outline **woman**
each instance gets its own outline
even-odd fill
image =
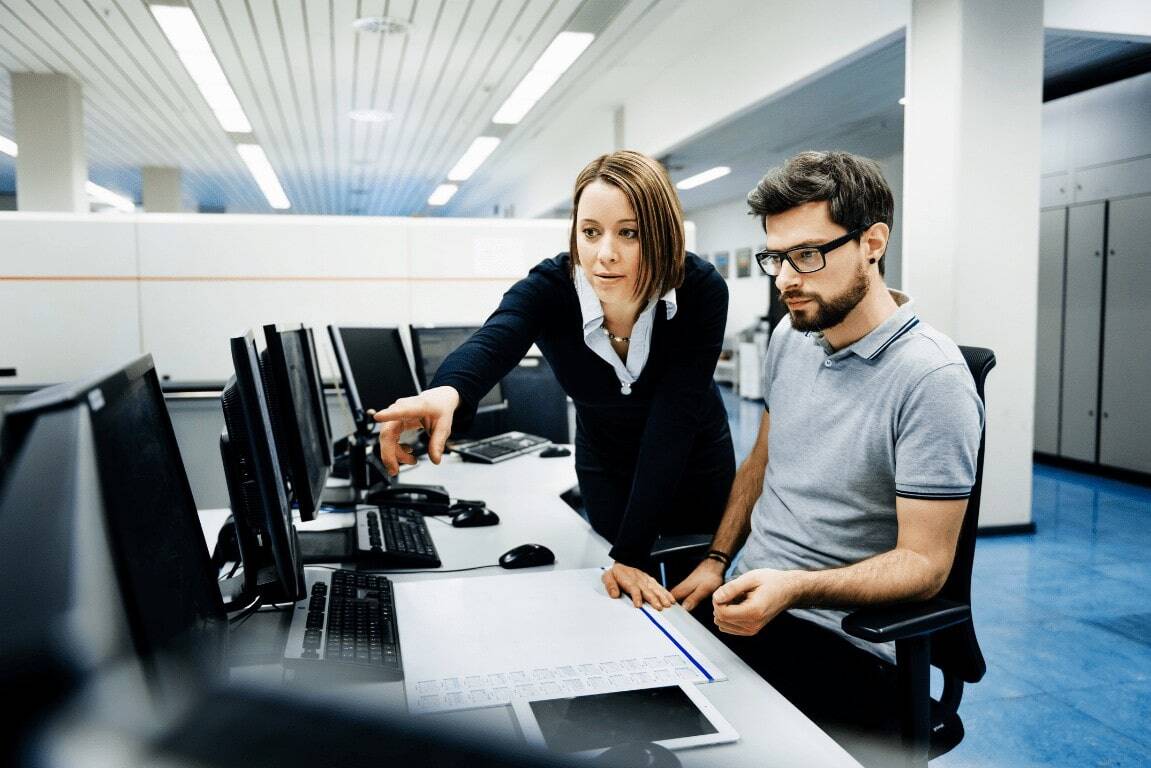
[[[540,263],[506,293],[498,309],[469,340],[443,362],[426,391],[379,412],[381,457],[390,472],[417,460],[397,445],[401,430],[422,425],[429,434],[429,456],[438,464],[454,417],[471,418],[481,397],[515,365],[535,342],[577,409],[576,472],[591,527],[612,543],[613,566],[603,576],[609,595],[629,594],[637,608],[644,601],[660,609],[675,603],[670,593],[645,572],[653,542],[659,534],[714,532],[734,477],[734,456],[724,408],[712,377],[721,348],[728,307],[727,285],[710,264],[685,251],[681,204],[660,164],[637,152],[621,151],[597,158],[580,172],[575,184],[570,251]]]

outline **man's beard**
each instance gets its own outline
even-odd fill
[[[803,332],[820,331],[833,327],[842,322],[867,294],[869,284],[867,271],[861,267],[857,271],[855,280],[842,294],[826,300],[814,294],[804,294],[800,292],[781,293],[781,300],[802,298],[809,300],[817,306],[814,312],[800,310],[801,314],[789,309],[792,325],[795,330]]]

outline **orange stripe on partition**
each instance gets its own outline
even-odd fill
[[[497,277],[393,277],[367,276],[155,276],[47,275],[0,275],[0,282],[304,282],[391,283],[457,282],[462,283],[497,283],[504,284],[508,281],[518,279],[519,276]]]

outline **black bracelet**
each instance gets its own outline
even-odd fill
[[[725,567],[729,567],[731,564],[731,557],[727,554],[719,550],[714,550],[714,549],[707,552],[705,559],[713,559],[721,562]]]

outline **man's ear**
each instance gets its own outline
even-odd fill
[[[864,235],[863,242],[870,252],[869,263],[874,264],[882,257],[888,244],[890,233],[890,229],[886,223],[878,222],[870,227]]]

